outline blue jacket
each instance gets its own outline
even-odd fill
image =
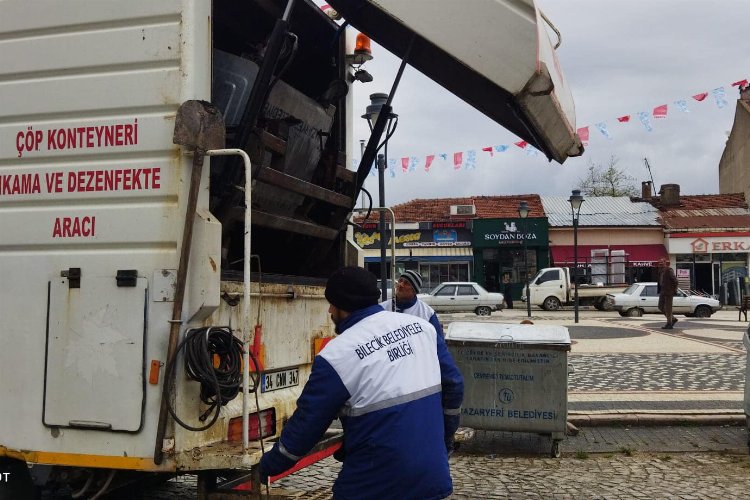
[[[338,337],[329,342],[314,360],[310,377],[297,403],[297,408],[282,432],[280,439],[261,461],[261,474],[276,475],[290,468],[315,445],[335,418],[339,415],[344,431],[344,460],[342,469],[333,488],[334,498],[381,499],[438,499],[450,496],[452,489],[445,438],[453,435],[458,426],[460,406],[463,398],[463,380],[450,355],[443,339],[427,321],[413,316],[385,311],[378,304],[355,312],[337,326]]]
[[[388,311],[392,311],[394,303],[395,301],[395,311],[420,317],[430,322],[439,334],[444,337],[444,333],[436,313],[433,308],[420,299],[415,296],[410,301],[400,302],[394,299],[381,302],[381,306]]]

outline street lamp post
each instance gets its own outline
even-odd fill
[[[581,206],[584,200],[583,196],[580,194],[580,190],[572,190],[572,194],[568,200],[571,206],[572,220],[573,224],[574,246],[574,322],[579,323],[579,298],[578,291],[579,281],[578,258],[578,242],[577,233]]]
[[[379,207],[385,208],[384,179],[384,173],[386,168],[387,148],[388,141],[395,130],[398,120],[398,116],[390,111],[390,107],[388,107],[389,113],[387,120],[386,135],[383,142],[384,150],[384,154],[377,154],[376,167],[378,171],[379,193]],[[380,251],[381,263],[380,268],[382,301],[387,300],[387,292],[388,288],[387,277],[386,246],[387,242],[385,220],[385,215],[384,211],[380,211],[379,229],[380,239]],[[371,132],[378,120],[378,117],[383,107],[388,102],[388,94],[382,93],[375,93],[370,95],[371,104],[367,106],[366,111],[362,118],[367,119]],[[395,254],[391,257],[395,260]],[[391,279],[395,279],[394,275]]]
[[[523,240],[523,247],[526,282],[526,295],[527,315],[530,319],[531,317],[530,288],[530,283],[528,265],[527,242],[526,234],[528,231],[527,225],[527,220],[530,210],[526,201],[521,201],[518,208],[519,217],[523,220],[523,230],[522,234]]]

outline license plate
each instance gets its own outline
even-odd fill
[[[264,393],[299,385],[299,368],[292,368],[281,370],[268,372],[264,372],[261,379],[261,392]]]

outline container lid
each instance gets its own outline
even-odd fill
[[[399,57],[403,57],[414,34],[414,43],[407,62],[415,68],[484,114],[560,163],[570,156],[583,154],[583,146],[575,131],[575,111],[572,95],[560,68],[548,31],[545,19],[532,0],[487,0],[468,2],[452,0],[432,0],[425,2],[398,0],[327,0],[353,26]]]
[[[453,322],[448,325],[446,336],[446,341],[479,342],[513,342],[521,344],[550,345],[571,345],[569,332],[567,328],[559,325],[531,325],[478,322]]]

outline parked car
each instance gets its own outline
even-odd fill
[[[481,316],[490,316],[491,312],[502,309],[504,296],[500,293],[493,293],[489,292],[475,282],[445,282],[437,286],[428,294],[419,294],[419,298],[438,312],[473,312]]]
[[[642,282],[633,284],[626,289],[622,293],[608,294],[607,299],[615,310],[622,316],[639,317],[646,313],[661,313],[658,309],[658,295],[656,282]],[[691,295],[679,289],[673,300],[673,314],[682,314],[689,317],[696,317],[707,318],[722,308],[718,300],[705,296]]]

